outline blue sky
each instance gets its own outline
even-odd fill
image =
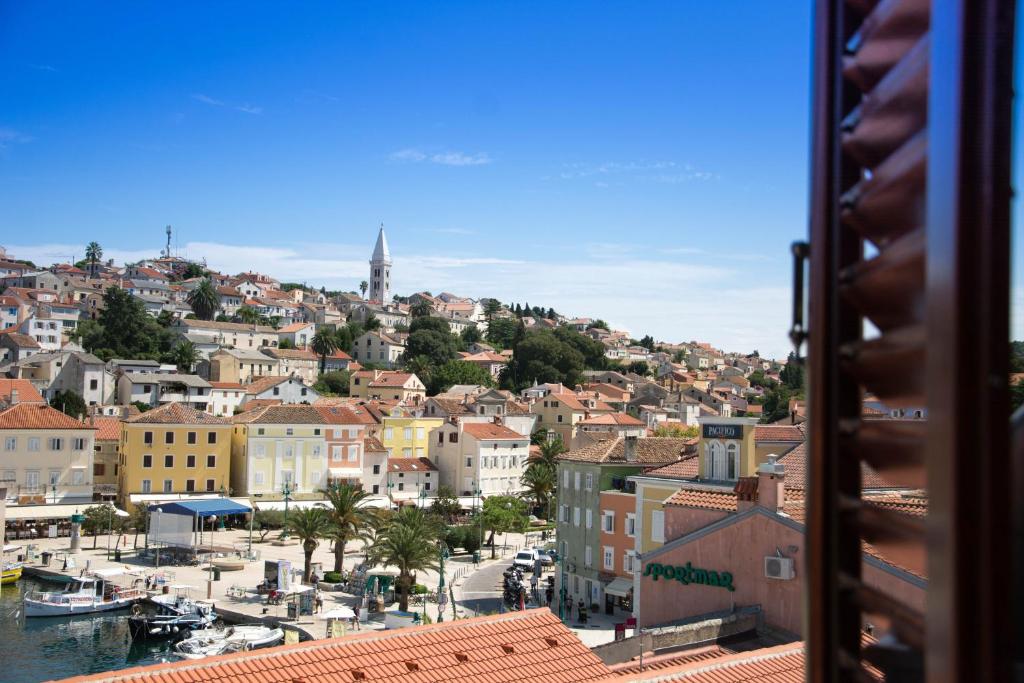
[[[377,224],[384,222],[396,261],[395,285],[402,294],[425,289],[521,301],[608,320],[631,331],[668,340],[706,339],[729,349],[785,354],[791,242],[806,233],[810,2],[658,3],[267,3],[4,3],[0,15],[0,241],[16,256],[46,261],[80,255],[85,242],[95,239],[117,260],[153,254],[162,246],[164,225],[173,224],[180,252],[232,273],[251,265],[282,278],[351,289],[365,278]]]

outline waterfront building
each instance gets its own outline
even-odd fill
[[[8,498],[12,503],[24,505],[89,503],[92,499],[95,428],[42,403],[19,403],[17,397],[12,397],[8,406],[0,411],[0,443],[3,458],[0,464],[0,477],[5,483]]]
[[[439,471],[437,467],[430,459],[425,457],[413,458],[401,458],[389,457],[387,461],[386,484],[386,491],[391,500],[399,503],[428,497],[436,496],[439,485]]]
[[[418,458],[428,456],[431,432],[443,424],[443,419],[430,417],[417,417],[404,408],[397,406],[389,408],[381,406],[383,414],[379,439],[388,452],[390,457]]]
[[[121,431],[121,418],[109,416],[92,416],[87,423],[96,428],[95,437],[93,471],[93,498],[97,500],[112,500],[116,498],[118,491],[119,450]]]
[[[151,499],[154,494],[173,494],[184,496],[223,491],[229,494],[231,457],[231,423],[226,419],[214,416],[176,401],[128,418],[122,422],[119,480],[119,501],[126,508]]]
[[[479,490],[483,496],[514,494],[522,490],[521,478],[526,469],[529,457],[530,438],[503,425],[499,416],[488,422],[467,422],[462,420],[446,422],[431,433],[429,457],[441,469],[441,483],[450,487],[462,496],[470,496]]]
[[[275,405],[260,408],[234,416],[231,432],[232,489],[237,495],[257,498],[261,501],[283,501],[285,488],[289,490],[291,498],[297,500],[322,500],[320,489],[327,485],[328,471],[325,434],[329,424],[317,408],[303,405]]]

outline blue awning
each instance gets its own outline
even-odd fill
[[[169,514],[205,517],[216,515],[246,514],[252,511],[251,507],[239,503],[227,498],[215,498],[187,501],[165,502],[161,504],[149,506],[150,513],[159,508],[163,514]]]

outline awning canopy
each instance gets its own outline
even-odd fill
[[[620,597],[627,597],[633,589],[633,581],[627,578],[617,577],[604,588],[604,593]]]
[[[68,520],[75,514],[83,514],[86,508],[90,507],[95,504],[90,502],[82,504],[62,504],[19,506],[7,506],[5,516],[7,521],[18,520],[55,520],[59,519]]]
[[[216,498],[187,501],[167,502],[158,505],[150,505],[151,512],[159,507],[163,514],[182,515],[205,517],[218,515],[244,514],[253,511],[250,506],[244,505],[227,498]]]
[[[318,501],[289,501],[288,506],[288,510],[306,509],[316,507],[330,507],[326,501],[320,500]],[[255,504],[257,509],[265,511],[273,510],[282,511],[285,509],[285,501],[257,501]]]

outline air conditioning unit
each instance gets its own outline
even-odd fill
[[[794,562],[792,558],[781,557],[777,556],[766,556],[764,559],[764,572],[766,578],[785,580],[790,580],[795,577]]]

